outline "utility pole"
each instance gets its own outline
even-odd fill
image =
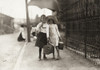
[[[27,41],[30,42],[30,26],[29,15],[28,10],[28,6],[27,2],[29,1],[25,0],[26,6],[26,16],[27,28]]]

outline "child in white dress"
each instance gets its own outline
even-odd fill
[[[60,57],[58,46],[60,35],[57,24],[55,23],[54,19],[48,19],[49,29],[49,35],[50,41],[56,50],[57,52],[57,59],[61,58]],[[55,57],[54,56],[54,58],[55,58]]]

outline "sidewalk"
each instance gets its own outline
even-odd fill
[[[60,51],[61,53],[60,52],[61,56],[61,60],[54,60],[50,58],[52,58],[52,54],[51,54],[47,56],[48,60],[44,60],[38,61],[38,48],[34,46],[35,41],[34,41],[30,43],[29,43],[25,46],[24,47],[18,61],[17,62],[15,66],[14,70],[100,70],[100,68],[97,67],[93,65],[93,64],[83,57],[77,54],[76,54],[73,52],[69,50],[65,49],[62,51]]]
[[[17,33],[15,34],[10,34],[4,35],[0,35],[0,70],[12,70],[15,64],[19,54],[25,42],[18,42],[17,39]]]

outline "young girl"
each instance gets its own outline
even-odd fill
[[[56,50],[57,52],[57,59],[60,59],[60,56],[58,46],[60,35],[57,24],[55,23],[54,19],[48,19],[49,29],[49,37],[50,41]],[[54,56],[53,58],[55,58]]]
[[[26,39],[25,26],[26,25],[21,25],[20,28],[20,33],[18,37],[18,41],[25,41]]]
[[[41,22],[37,25],[37,29],[36,29],[38,34],[37,35],[37,40],[35,45],[39,47],[39,60],[41,60],[41,55],[42,49],[44,45],[47,45],[47,40],[49,36],[49,25],[46,23],[47,19],[46,21],[46,17],[47,16],[43,15],[41,17]],[[43,53],[43,58],[46,59],[45,53],[44,55]]]

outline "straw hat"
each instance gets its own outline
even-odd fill
[[[60,23],[59,22],[56,16],[47,16],[48,19],[53,19],[56,24]]]

